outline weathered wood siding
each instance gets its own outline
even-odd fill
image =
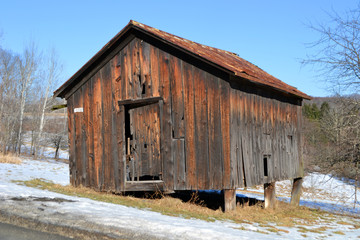
[[[292,103],[287,102],[285,98],[274,98],[269,94],[261,94],[242,91],[233,87],[230,94],[231,102],[231,155],[231,159],[233,170],[237,171],[237,180],[237,186],[241,185],[243,180],[247,187],[275,181],[299,177],[302,175],[301,155],[301,137],[300,133],[301,125],[301,103],[299,100]],[[264,163],[264,158],[267,159],[265,167]]]
[[[68,97],[70,156],[70,169],[71,183],[76,186],[82,185],[105,191],[121,192],[125,190],[126,169],[125,108],[119,101],[146,99],[158,97],[160,133],[157,137],[160,144],[153,144],[146,151],[159,155],[162,163],[162,178],[165,190],[206,189],[232,189],[236,187],[255,185],[270,181],[298,177],[299,173],[300,115],[300,106],[281,101],[275,98],[260,96],[254,93],[247,93],[233,87],[229,81],[209,72],[203,67],[173,55],[160,48],[138,38],[134,38],[120,49],[95,72],[90,72]],[[268,177],[264,177],[263,157],[268,155]],[[74,108],[83,108],[83,112],[74,112]],[[151,162],[146,167],[152,173]],[[136,129],[147,129],[146,124]]]

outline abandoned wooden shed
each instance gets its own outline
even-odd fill
[[[58,97],[67,99],[70,148],[70,181],[73,186],[83,185],[97,190],[114,192],[162,190],[168,192],[179,190],[202,190],[213,189],[224,190],[226,201],[232,209],[236,188],[264,184],[271,195],[274,181],[289,179],[300,179],[303,175],[301,153],[301,110],[302,100],[310,97],[267,73],[234,53],[210,47],[187,40],[131,20],[128,25],[122,30],[77,72],[53,94]]]

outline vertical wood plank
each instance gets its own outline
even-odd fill
[[[117,142],[118,136],[117,137],[118,132],[118,128],[120,128],[117,117],[117,112],[119,111],[119,107],[118,102],[121,98],[121,91],[120,87],[121,75],[121,52],[117,53],[110,62],[111,80],[111,128],[110,139],[111,137],[110,151],[111,159],[113,168],[111,169],[113,178],[111,182],[111,190],[117,193],[120,193],[119,170],[120,166],[119,162],[119,151],[121,151],[121,146],[119,146]]]
[[[261,116],[261,110],[260,112],[261,107],[261,103],[260,96],[256,94],[255,96],[254,94],[254,103],[255,123],[254,127],[255,137],[254,141],[255,145],[255,150],[254,155],[256,164],[257,182],[258,183],[263,183],[264,175],[264,171],[263,164],[261,160],[263,159],[262,146],[262,139],[263,141],[262,132],[262,126],[263,124]]]
[[[195,136],[196,164],[198,185],[198,189],[207,189],[209,184],[208,179],[209,172],[208,155],[208,124],[207,117],[208,119],[207,108],[207,101],[205,79],[205,72],[197,68],[194,68],[194,83],[196,83],[196,87],[194,89],[195,129]]]
[[[244,162],[244,169],[246,186],[249,187],[249,186],[253,186],[254,182],[253,177],[252,160],[253,160],[251,156],[252,149],[251,138],[250,131],[251,133],[251,122],[250,107],[249,94],[245,93],[242,93],[243,99],[242,103],[241,104],[243,111],[243,118],[241,131],[242,131],[241,139],[243,160]]]
[[[139,50],[141,73],[141,93],[143,97],[151,97],[152,95],[152,74],[149,73],[153,70],[151,70],[150,59],[150,44],[142,40],[141,40],[139,44]],[[158,66],[154,67],[156,68],[157,67],[158,69]]]
[[[96,73],[94,77],[93,88],[94,93],[93,96],[93,101],[94,113],[93,117],[94,131],[94,156],[95,180],[96,190],[100,190],[102,186],[102,180],[101,182],[102,174],[102,167],[103,151],[103,147],[102,124],[102,114],[103,116],[102,107],[102,97],[100,73]]]
[[[232,189],[231,183],[230,179],[231,179],[230,153],[230,101],[229,97],[230,93],[230,88],[229,83],[221,79],[220,84],[221,94],[220,98],[221,110],[221,121],[222,143],[223,173],[223,188],[226,189]]]
[[[232,186],[237,186],[237,180],[238,174],[237,170],[238,170],[237,166],[238,152],[238,141],[237,141],[239,133],[239,130],[237,126],[238,105],[237,100],[237,90],[231,88],[230,93],[230,145],[230,165],[231,177],[230,181]]]
[[[70,182],[72,186],[75,186],[76,172],[76,163],[75,146],[75,131],[74,110],[74,95],[71,95],[67,100],[68,121],[68,126],[69,146],[69,162],[70,178]]]
[[[117,192],[122,192],[125,190],[126,170],[126,150],[125,129],[125,109],[123,105],[120,105],[116,110],[116,121],[117,125],[116,129],[116,133],[118,152],[118,168],[114,170],[118,172],[118,178],[116,183],[117,189],[116,187]]]
[[[187,189],[197,189],[196,163],[195,148],[195,134],[194,101],[194,78],[193,80],[194,71],[193,66],[188,64],[184,62],[183,65],[184,94],[185,112],[184,111],[185,128],[185,149],[186,157],[185,155],[186,163],[186,175]]]
[[[184,152],[185,148],[184,139],[174,139],[172,140],[173,148],[173,156],[175,167],[175,189],[178,190],[185,190],[186,188],[185,184],[186,180],[185,169],[185,154]]]
[[[173,124],[172,125],[173,137],[177,139],[184,137],[184,101],[183,90],[182,67],[182,61],[176,57],[170,55],[170,80],[171,88],[172,110],[172,120]]]
[[[117,101],[122,100],[122,96],[121,98],[122,93],[121,90],[122,92],[121,82],[123,81],[122,78],[122,73],[121,69],[123,68],[122,64],[123,56],[123,51],[121,51],[111,60],[112,76],[112,89],[113,101],[115,101],[117,106]]]
[[[150,45],[150,60],[151,78],[151,84],[152,82],[151,92],[153,97],[157,97],[160,96],[159,81],[159,67],[160,69],[159,60],[159,49],[155,47]]]
[[[88,115],[87,122],[87,130],[88,136],[87,141],[88,157],[87,161],[89,170],[88,173],[89,182],[89,186],[94,187],[96,187],[95,182],[95,170],[94,165],[95,167],[94,158],[94,130],[93,117],[94,113],[93,104],[93,78],[92,78],[87,82],[88,88],[88,93],[87,100],[88,102],[86,107],[87,117]],[[84,107],[85,109],[85,105],[84,103]]]
[[[136,38],[131,41],[129,45],[131,54],[131,69],[132,73],[131,78],[129,83],[130,89],[129,96],[135,99],[141,98],[142,94],[142,83],[143,79],[141,79],[140,65],[139,52],[139,39]],[[131,95],[131,91],[132,89],[132,93]]]
[[[82,185],[83,181],[83,172],[82,151],[82,125],[83,112],[74,112],[75,128],[75,144],[76,174],[75,185],[78,186]],[[80,87],[74,94],[74,107],[77,108],[81,108],[83,107],[82,94],[82,90]]]
[[[108,63],[100,70],[102,82],[103,114],[103,128],[102,130],[104,138],[104,189],[108,191],[115,191],[114,186],[115,188],[114,179],[114,174],[113,170],[114,168],[113,161],[111,152],[112,128],[112,91],[111,87],[112,81],[112,72],[110,63]]]
[[[132,70],[131,63],[132,55],[130,45],[128,45],[124,47],[123,52],[123,61],[122,59],[123,64],[122,64],[124,69],[120,70],[125,73],[124,74],[122,85],[123,90],[122,91],[122,100],[129,99],[133,96],[132,83]]]
[[[237,165],[236,164],[237,170],[237,187],[243,187],[245,186],[244,182],[243,165],[242,143],[241,138],[242,133],[241,130],[242,122],[241,124],[242,118],[242,112],[243,110],[242,105],[242,101],[241,96],[239,91],[237,91],[236,94],[237,110],[236,117],[237,137],[236,135],[237,147],[236,159]]]
[[[216,189],[220,190],[222,186],[222,170],[223,166],[222,161],[222,140],[221,129],[220,106],[220,98],[219,83],[219,79],[209,74],[207,76],[207,90],[208,128],[208,133],[209,167],[209,171],[210,173],[208,177],[210,182],[209,189]]]
[[[82,151],[83,171],[84,180],[83,184],[84,186],[89,187],[90,170],[89,165],[89,149],[88,151],[89,143],[88,145],[89,139],[89,129],[88,125],[89,121],[89,81],[82,86],[83,99],[83,112],[82,133]]]
[[[161,153],[163,164],[163,175],[166,191],[172,191],[174,187],[174,164],[172,156],[172,132],[171,109],[171,91],[170,87],[169,70],[169,54],[159,50],[160,77],[160,93],[163,98],[163,110],[162,114],[161,145]]]

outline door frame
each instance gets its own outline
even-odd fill
[[[133,99],[119,100],[118,103],[120,109],[123,109],[122,118],[125,122],[118,127],[123,127],[122,132],[123,134],[122,139],[124,140],[125,148],[124,154],[126,155],[122,157],[122,164],[118,167],[122,167],[123,174],[123,179],[120,180],[123,182],[124,190],[127,191],[149,191],[149,189],[153,189],[155,191],[159,190],[163,190],[163,186],[164,184],[163,180],[129,181],[127,181],[126,164],[126,156],[127,152],[126,145],[126,139],[125,118],[126,110],[143,106],[147,105],[156,104],[156,102],[159,106],[160,135],[160,150],[159,148],[160,154],[161,168],[163,172],[163,161],[161,151],[162,148],[161,133],[163,130],[163,125],[162,121],[163,115],[163,97],[148,97],[150,98]]]

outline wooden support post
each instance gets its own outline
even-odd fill
[[[275,182],[270,182],[272,183],[265,183],[264,186],[264,194],[265,204],[265,208],[274,208],[276,203],[275,185]]]
[[[224,196],[224,212],[232,211],[236,209],[236,190],[234,189],[225,189],[223,190]]]
[[[299,204],[302,191],[301,191],[303,180],[303,178],[295,178],[293,181],[293,185],[291,195],[291,205],[293,205],[298,206]]]

